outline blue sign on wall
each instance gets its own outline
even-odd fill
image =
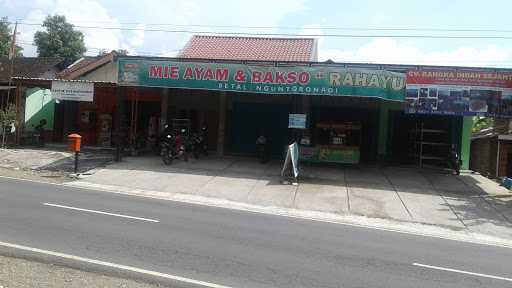
[[[288,128],[303,129],[307,128],[306,127],[306,114],[289,114],[289,123]]]

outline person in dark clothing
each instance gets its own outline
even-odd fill
[[[44,127],[47,123],[46,119],[42,119],[39,123],[35,128],[36,133],[37,131],[38,137],[38,144],[40,147],[44,147],[45,145],[45,129]]]

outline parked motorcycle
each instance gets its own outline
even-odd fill
[[[206,156],[208,155],[207,136],[207,129],[204,125],[201,129],[200,133],[199,133],[192,135],[190,141],[192,146],[191,149],[193,154],[196,159],[198,159],[201,154],[205,155]]]
[[[452,145],[449,158],[450,166],[453,170],[455,175],[460,175],[460,168],[461,170],[462,161],[460,158],[459,154],[456,149],[455,145]]]
[[[175,135],[171,133],[167,133],[164,138],[161,142],[161,153],[162,159],[165,165],[170,165],[174,159],[182,158],[184,161],[188,161],[188,155],[185,142],[183,137],[179,133],[175,133]]]
[[[260,163],[264,163],[268,162],[269,159],[268,142],[267,138],[263,135],[260,135],[257,139],[256,141],[257,153],[258,158],[260,162]]]

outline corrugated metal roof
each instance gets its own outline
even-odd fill
[[[101,56],[87,56],[78,60],[74,63],[59,73],[59,77],[64,77],[80,69],[85,67],[90,64],[93,63],[98,60],[101,59]]]
[[[58,57],[18,57],[14,59],[13,72],[13,76],[18,77],[39,77],[55,68],[59,71],[64,68],[65,64],[65,59]],[[0,81],[4,82],[8,81],[11,75],[10,74],[11,60],[6,57],[0,57]]]
[[[22,80],[41,81],[53,81],[72,82],[89,83],[93,83],[112,84],[116,84],[115,82],[101,81],[80,80],[73,80],[57,78],[41,78],[21,77],[14,77],[11,79],[16,80]]]

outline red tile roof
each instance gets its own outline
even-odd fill
[[[297,62],[317,61],[317,47],[316,40],[312,38],[276,38],[242,37],[210,36],[194,35],[189,41],[178,57],[185,58],[208,59],[243,60],[274,61],[299,61]]]

